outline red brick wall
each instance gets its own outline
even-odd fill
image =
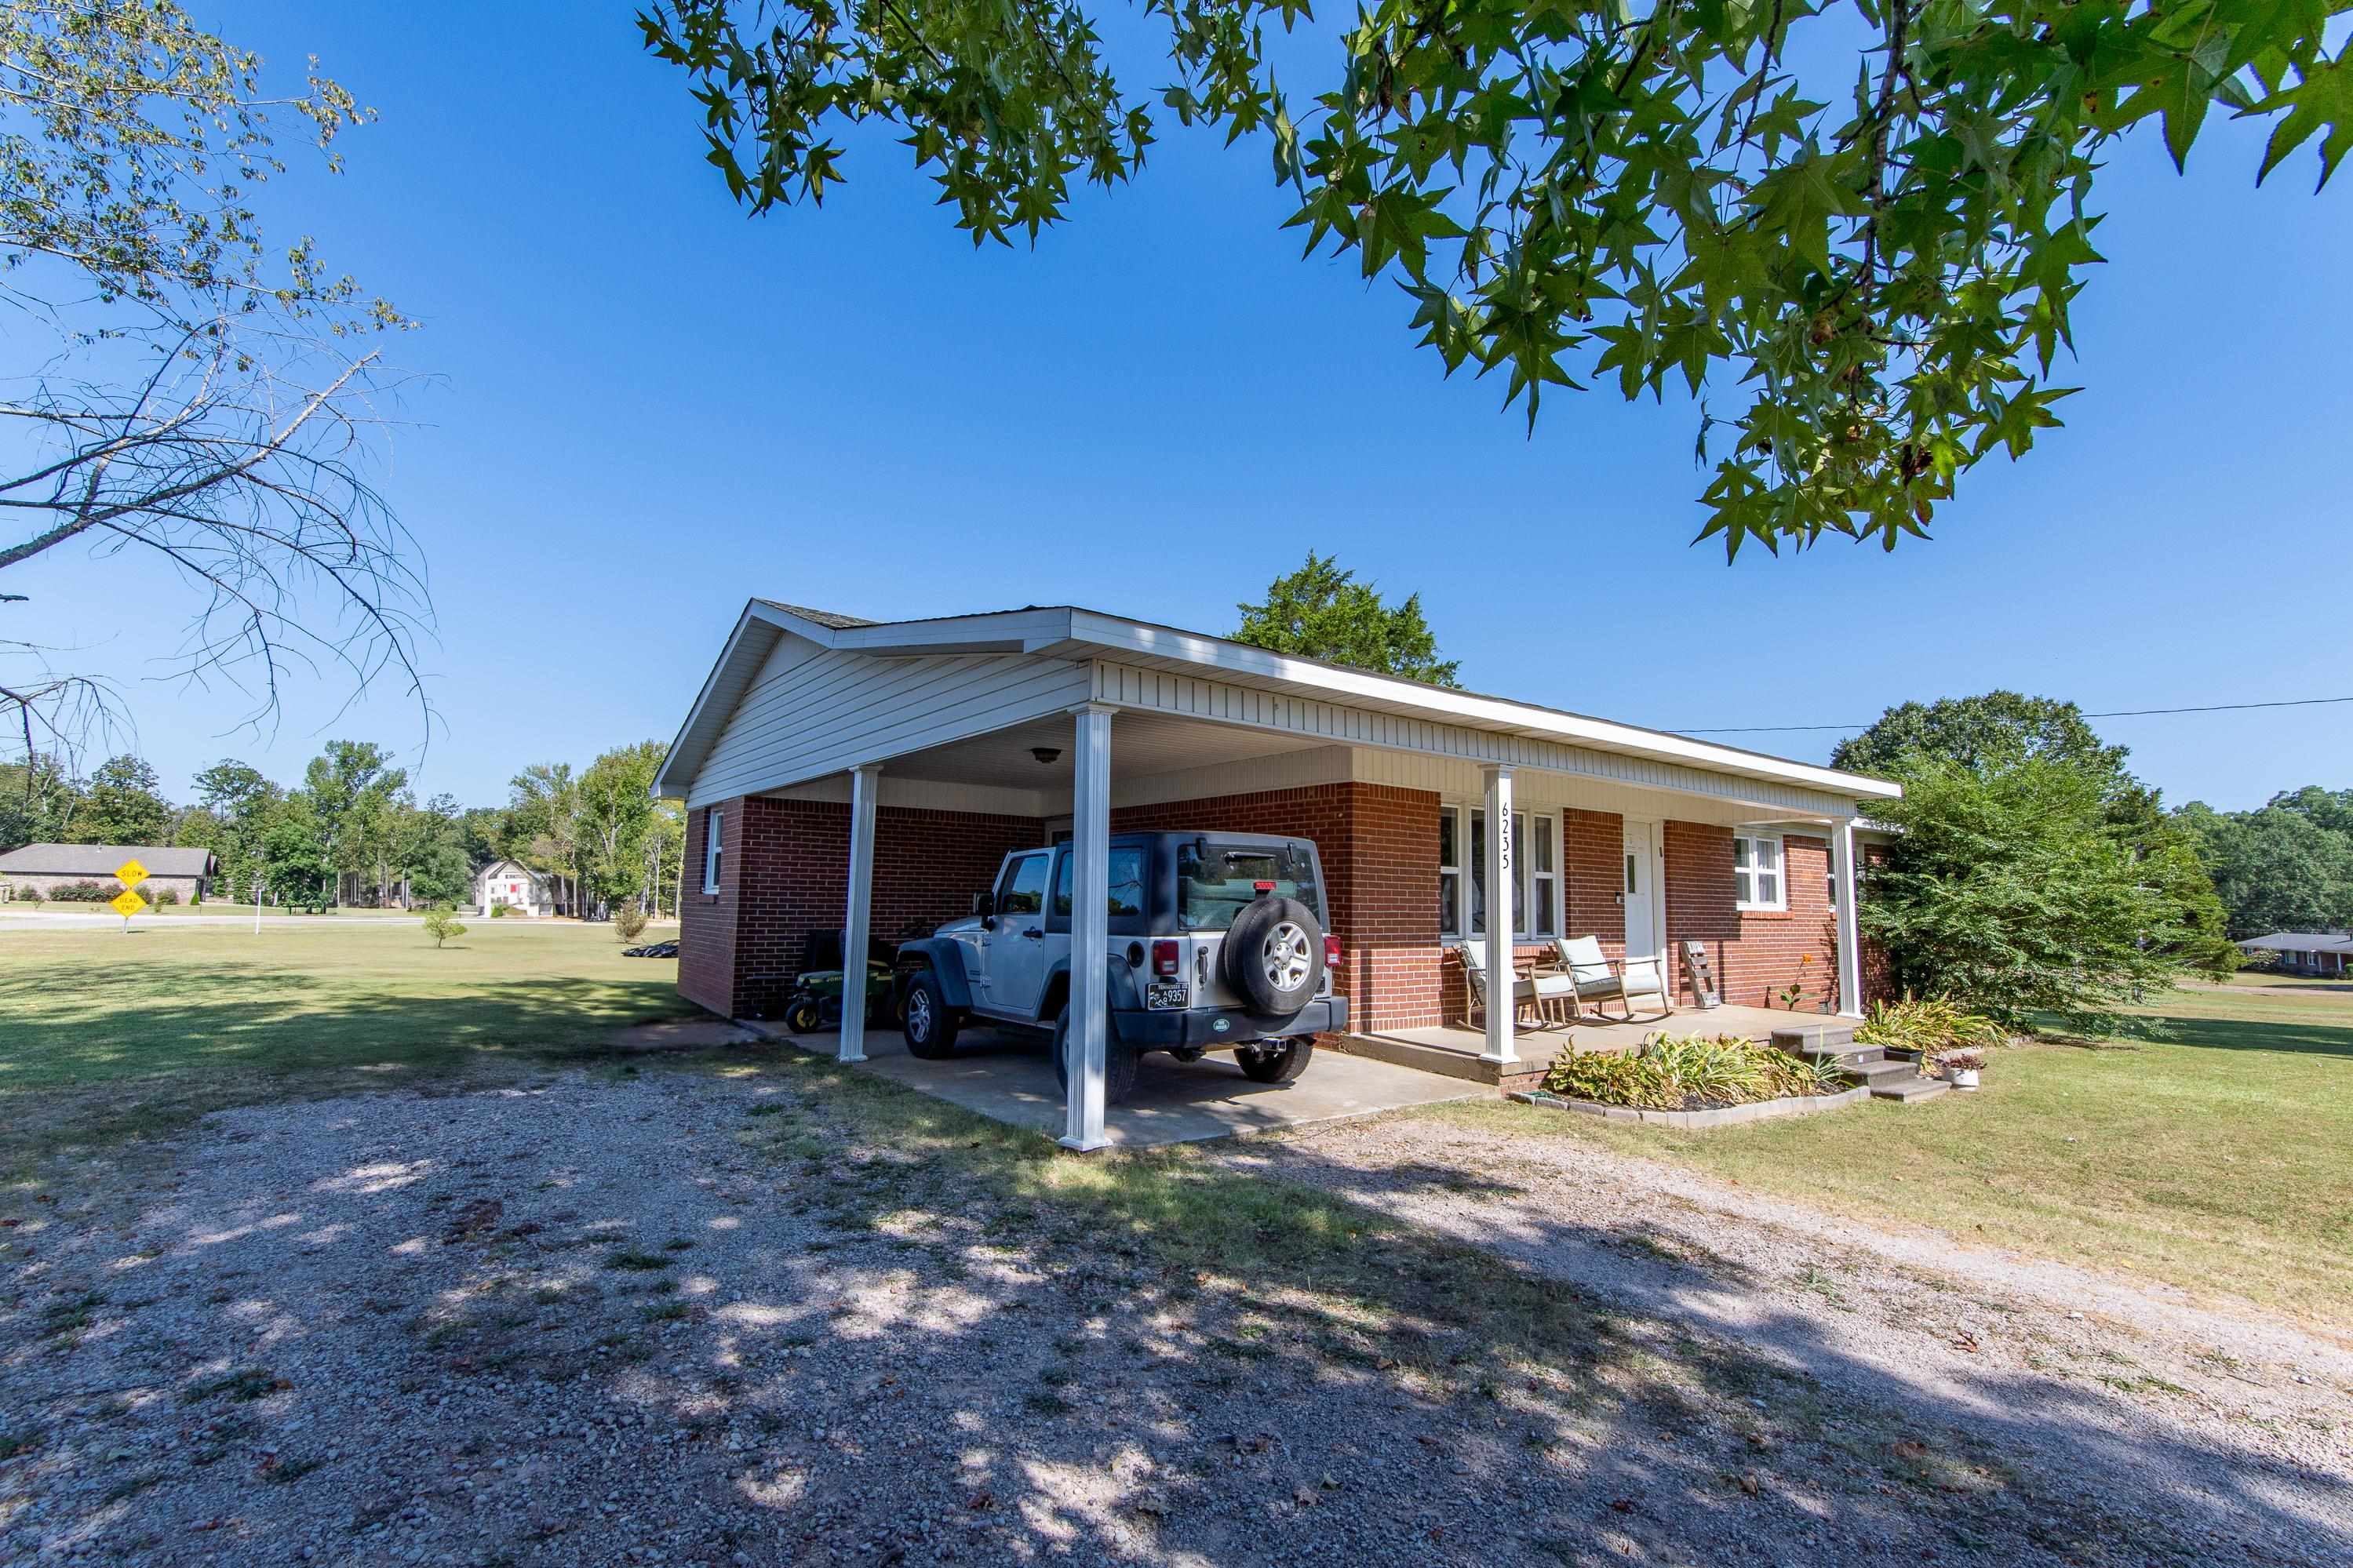
[[[699,891],[707,812],[691,813],[688,827],[689,876],[681,924],[680,991],[691,1001],[729,1016],[773,1016],[779,1011],[811,932],[841,926],[847,898],[849,807],[847,803],[752,798],[721,802],[723,875],[718,895]],[[878,810],[871,929],[887,938],[920,924],[925,930],[969,913],[969,895],[991,886],[1006,852],[1045,843],[1043,822],[1027,817],[886,807]]]
[[[1794,983],[1806,987],[1799,1010],[1820,1010],[1836,987],[1836,936],[1827,896],[1828,841],[1792,834],[1784,839],[1787,912],[1741,911],[1736,908],[1730,828],[1671,820],[1665,824],[1667,929],[1680,1000],[1694,1001],[1680,963],[1680,943],[1689,939],[1706,945],[1724,1002],[1743,1006],[1778,1006],[1778,991]]]
[[[1299,836],[1315,842],[1323,864],[1333,925],[1343,945],[1343,964],[1335,984],[1349,999],[1352,1027],[1410,1027],[1440,1021],[1437,895],[1438,796],[1426,793],[1356,782],[1120,808],[1111,815],[1113,831],[1221,830]]]

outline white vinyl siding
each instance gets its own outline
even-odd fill
[[[1514,813],[1515,880],[1512,901],[1515,942],[1547,941],[1561,933],[1561,849],[1564,829],[1557,812]],[[1447,941],[1484,934],[1486,903],[1484,882],[1485,812],[1479,806],[1445,805],[1440,810],[1439,879],[1441,934]]]
[[[720,890],[722,864],[723,812],[714,807],[707,813],[705,829],[705,847],[702,891],[707,894],[715,894]]]
[[[1089,695],[1092,679],[1086,665],[1012,655],[880,656],[818,648],[803,639],[787,637],[779,644],[743,697],[693,781],[689,805],[778,788],[1065,710]]]
[[[1741,911],[1779,912],[1787,910],[1786,871],[1783,841],[1779,834],[1743,830],[1733,837],[1733,851],[1736,904]]]

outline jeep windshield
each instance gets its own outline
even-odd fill
[[[1222,845],[1211,840],[1198,840],[1179,846],[1176,868],[1178,927],[1187,931],[1229,930],[1240,910],[1266,893],[1297,900],[1321,913],[1314,858],[1303,846],[1289,845],[1272,847]]]

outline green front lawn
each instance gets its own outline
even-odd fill
[[[1675,1133],[1492,1101],[1436,1108],[1428,1112],[1535,1136],[1582,1138],[1674,1161],[1764,1190],[1866,1217],[1890,1216],[1945,1230],[1959,1238],[2163,1279],[2200,1293],[2231,1293],[2340,1324],[2353,1307],[2353,994],[2320,993],[2290,996],[2201,988],[2173,993],[2155,1010],[2171,1031],[2167,1041],[2017,1047],[1996,1053],[1981,1092],[1905,1108],[1877,1101],[1854,1110],[1700,1133]]]
[[[692,1013],[675,993],[676,961],[625,958],[611,926],[468,919],[466,933],[440,950],[416,924],[327,918],[301,924],[171,931],[113,927],[0,930],[0,1123],[19,1133],[56,1125],[58,1113],[81,1132],[153,1129],[220,1105],[281,1092],[334,1091],[369,1084],[427,1080],[505,1058],[596,1052],[617,1027]]]

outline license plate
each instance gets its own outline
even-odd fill
[[[1155,982],[1148,985],[1148,1005],[1156,1009],[1181,1009],[1187,1005],[1187,987],[1180,982]]]

